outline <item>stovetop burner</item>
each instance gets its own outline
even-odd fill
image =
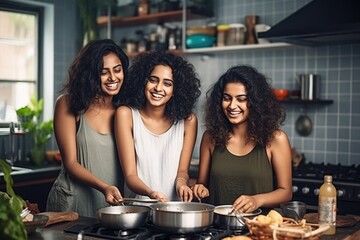
[[[232,236],[239,235],[248,233],[246,229],[237,230],[223,229],[219,229],[211,227],[204,231],[195,233],[183,234],[169,233],[161,231],[152,225],[148,224],[143,227],[131,230],[124,230],[112,229],[104,227],[99,223],[89,226],[78,224],[64,230],[64,232],[78,234],[81,232],[85,235],[89,236],[102,238],[106,239],[125,240],[130,240],[134,239],[139,240],[155,239],[186,240],[206,240],[221,239],[228,236]]]
[[[360,165],[354,166],[356,165],[348,166],[337,164],[327,164],[321,163],[319,164],[310,162],[305,164],[300,164],[298,168],[294,169],[293,173],[293,177],[298,178],[305,178],[310,179],[323,180],[324,175],[332,175],[334,180],[334,181],[349,182],[356,183],[360,183]]]

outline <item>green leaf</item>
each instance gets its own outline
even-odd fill
[[[16,195],[13,189],[13,181],[10,174],[11,172],[11,166],[4,160],[0,160],[0,167],[4,174],[4,179],[6,183],[6,189],[7,193],[0,192],[0,239],[19,240],[27,240],[27,235],[26,230],[20,214],[25,205],[25,201],[19,196]]]

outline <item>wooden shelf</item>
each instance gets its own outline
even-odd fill
[[[313,104],[331,104],[335,101],[331,100],[319,99],[315,100],[311,100],[295,99],[285,99],[285,100],[278,101],[285,104],[304,104],[308,105]]]
[[[202,53],[221,52],[235,51],[244,50],[265,49],[268,48],[275,48],[288,47],[293,46],[293,45],[285,43],[268,43],[264,44],[258,44],[240,45],[228,46],[220,47],[216,47],[198,48],[186,49],[183,51],[185,54],[189,53]]]
[[[293,46],[293,45],[285,43],[270,43],[266,44],[261,44],[241,45],[220,47],[197,48],[181,50],[182,49],[173,50],[169,51],[177,55],[190,54],[209,54],[217,52],[226,52],[230,51],[235,52],[233,51],[254,50],[258,49],[275,48],[288,47]],[[133,53],[127,53],[128,57],[132,58],[136,57],[139,53],[135,52]]]
[[[171,22],[182,21],[182,10],[177,10],[175,11],[171,11],[163,12],[141,16],[127,17],[117,17],[115,16],[111,17],[111,22],[114,27],[121,27],[138,26],[146,24],[164,22]],[[186,15],[188,20],[192,20],[205,18],[210,16],[195,13],[191,10],[187,10]],[[100,26],[107,26],[108,20],[108,16],[101,16],[97,18],[97,24]]]

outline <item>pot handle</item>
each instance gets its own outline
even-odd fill
[[[158,203],[158,200],[154,199],[146,199],[130,198],[124,198],[123,197],[122,202],[132,202],[147,203]]]

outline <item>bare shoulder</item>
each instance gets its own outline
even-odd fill
[[[65,105],[68,106],[68,102],[69,100],[68,95],[63,94],[59,96],[56,100],[56,104],[57,106],[61,106]]]
[[[272,141],[273,142],[275,143],[288,142],[288,137],[286,133],[282,130],[278,130],[274,133],[274,137]]]
[[[121,106],[117,108],[115,112],[115,116],[118,117],[127,119],[128,118],[132,116],[132,111],[130,107],[126,106]]]
[[[267,146],[267,151],[269,156],[274,156],[274,154],[281,153],[284,157],[284,154],[289,154],[291,150],[291,148],[289,140],[287,135],[284,131],[280,130],[277,130],[274,134],[274,136],[270,143]]]
[[[188,123],[192,124],[196,124],[197,122],[197,118],[195,114],[193,113],[191,113],[189,117],[185,119],[185,124],[190,124]]]
[[[208,146],[208,148],[213,149],[214,149],[214,142],[209,132],[207,131],[205,131],[202,136],[201,143],[201,145],[206,146]]]
[[[70,110],[70,104],[68,95],[61,95],[56,99],[55,106],[55,115],[59,115],[57,114],[64,115],[73,115]]]

